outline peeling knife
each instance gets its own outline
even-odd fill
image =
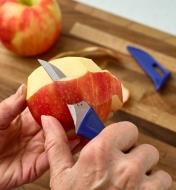
[[[94,110],[87,102],[83,101],[80,102],[75,104],[70,105],[70,104],[67,105],[71,115],[74,122],[76,133],[79,136],[81,136],[88,139],[91,139],[97,136],[104,128],[105,127],[103,123],[98,116]],[[49,76],[53,81],[57,81],[65,77],[66,77],[64,73],[56,67],[48,62],[40,59],[38,59],[38,61],[40,64],[42,66]]]
[[[171,73],[154,58],[148,53],[143,50],[132,46],[128,46],[127,48],[130,53],[134,58],[136,61],[143,69],[149,77],[150,77],[154,84],[157,91],[158,91],[163,87],[167,80],[171,77]]]

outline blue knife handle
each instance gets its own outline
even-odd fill
[[[82,136],[89,139],[92,139],[98,135],[104,128],[105,127],[103,123],[100,119],[96,113],[93,108],[90,108],[85,115],[82,121],[81,122],[77,132],[77,135]]]

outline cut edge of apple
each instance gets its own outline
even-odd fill
[[[129,92],[128,88],[126,88],[121,82],[122,93],[123,103],[126,103],[130,97],[130,90]]]
[[[109,72],[105,70],[101,70],[101,68],[99,67],[90,59],[79,57],[63,57],[65,58],[61,58],[50,61],[49,62],[61,70],[66,76],[67,77],[60,80],[69,80],[80,77],[84,75],[88,72]],[[46,85],[47,85],[54,82],[52,80],[43,68],[44,67],[40,66],[31,73],[28,78],[28,82],[27,86],[28,86],[27,96],[27,100],[36,92],[41,88]]]

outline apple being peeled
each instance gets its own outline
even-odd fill
[[[19,55],[26,56],[34,56],[43,53],[49,49],[54,43],[58,37],[60,33],[61,27],[61,12],[59,7],[55,0],[0,0],[0,39],[4,46],[15,53]]]
[[[50,63],[54,65],[62,71],[66,76],[66,77],[58,81],[53,82],[48,75],[44,69],[40,67],[33,71],[31,75],[28,77],[27,94],[27,103],[30,110],[33,116],[40,125],[41,123],[41,115],[49,115],[53,116],[59,120],[62,124],[67,134],[70,139],[74,139],[76,137],[75,133],[73,120],[68,109],[67,104],[72,104],[77,103],[83,100],[93,107],[96,112],[102,120],[102,121],[106,121],[109,115],[113,112],[117,111],[122,105],[122,95],[121,82],[114,76],[109,72],[105,70],[102,70],[90,59],[78,57],[66,57],[50,61]]]

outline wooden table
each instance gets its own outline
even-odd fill
[[[59,53],[72,50],[78,50],[85,47],[96,46],[102,46],[114,50],[117,54],[118,61],[107,57],[105,66],[116,75],[118,75],[125,85],[130,89],[131,95],[130,101],[115,115],[111,121],[129,120],[135,122],[140,129],[139,143],[149,143],[157,147],[160,152],[160,161],[157,168],[163,169],[169,172],[173,178],[174,182],[171,189],[176,190],[176,130],[176,82],[176,38],[170,35],[125,19],[104,12],[69,0],[59,0],[63,14],[63,26],[61,38],[52,49],[45,54],[39,57],[47,60]],[[26,83],[27,77],[38,65],[35,58],[24,58],[16,56],[8,51],[0,44],[0,68],[1,72],[0,79],[0,100],[2,100],[14,92],[21,83]],[[126,47],[129,43],[142,48],[148,51],[160,61],[164,66],[170,70],[172,74],[172,78],[159,94],[155,91],[152,83],[127,52]],[[44,190],[48,189],[49,179],[47,172],[44,176],[32,184],[25,185],[22,189],[29,190]]]

